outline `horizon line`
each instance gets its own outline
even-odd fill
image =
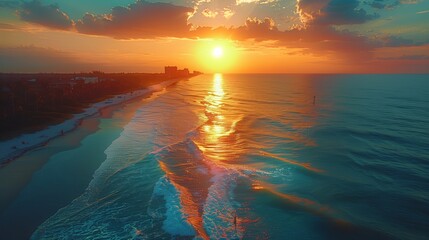
[[[397,72],[399,73],[391,72],[224,72],[226,73],[220,72],[210,72],[206,73],[201,71],[200,75],[207,75],[220,74],[237,75],[239,74],[244,75],[251,75],[249,74],[258,75],[317,75],[369,75],[367,74],[376,75],[401,75],[420,74],[422,75],[429,74],[429,70],[428,72]],[[24,74],[28,75],[33,74],[166,74],[163,72],[105,72],[101,71],[97,72],[87,71],[89,72],[0,72],[0,74]]]

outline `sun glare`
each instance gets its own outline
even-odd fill
[[[208,73],[224,73],[231,72],[237,62],[238,51],[233,41],[229,40],[215,39],[202,39],[197,42],[196,49],[196,59],[200,65],[203,72]]]
[[[217,58],[217,59],[222,57],[224,52],[223,53],[223,48],[218,46],[219,47],[215,47],[212,52],[212,56],[215,58]]]

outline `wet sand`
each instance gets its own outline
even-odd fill
[[[122,104],[126,102],[146,96],[151,93],[159,91],[184,79],[182,78],[173,79],[164,81],[158,84],[152,85],[145,88],[119,95],[113,96],[110,98],[93,104],[80,113],[72,115],[73,117],[55,125],[51,125],[45,129],[27,134],[23,134],[17,137],[5,141],[1,141],[0,148],[0,168],[8,164],[24,154],[24,153],[44,145],[51,140],[68,132],[73,131],[80,122],[84,119],[97,114],[104,108],[113,106],[118,104]]]
[[[0,231],[3,237],[10,239],[29,239],[34,229],[60,208],[66,205],[81,194],[86,188],[91,179],[94,172],[106,158],[104,151],[120,134],[124,126],[130,121],[138,107],[151,99],[148,95],[131,101],[102,109],[99,115],[93,116],[82,120],[81,124],[74,130],[49,142],[44,146],[36,148],[0,168],[0,191],[2,195],[0,199]]]

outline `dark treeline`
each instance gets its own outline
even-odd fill
[[[67,74],[12,74],[0,73],[0,139],[9,138],[21,133],[38,130],[50,124],[59,123],[70,117],[74,114],[80,112],[91,103],[101,101],[114,95],[135,91],[171,78],[164,74],[134,73],[112,73],[93,72],[91,73]]]

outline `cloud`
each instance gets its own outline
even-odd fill
[[[427,55],[415,54],[417,55],[404,55],[397,57],[390,57],[378,58],[376,59],[385,60],[429,60],[429,56]]]
[[[409,39],[405,39],[400,37],[391,35],[387,35],[387,36],[378,37],[374,43],[380,47],[393,47],[408,46],[412,46],[417,44],[413,41]],[[420,44],[425,44],[425,42],[424,42]]]
[[[422,1],[420,0],[400,0],[400,3],[403,4],[416,4]]]
[[[0,30],[14,30],[19,29],[18,27],[12,24],[6,23],[1,23],[0,21]]]
[[[336,25],[355,24],[359,24],[364,23],[377,17],[377,15],[367,13],[363,8],[359,8],[360,1],[356,0],[297,0],[296,8],[301,20],[304,24],[319,25]]]
[[[427,10],[423,11],[417,12],[417,14],[424,14],[429,13],[429,10]]]
[[[198,27],[193,30],[189,32],[189,37],[194,38],[224,38],[236,40],[244,40],[253,39],[258,41],[279,40],[281,36],[280,35],[282,32],[279,31],[275,25],[274,21],[270,18],[266,18],[262,20],[255,18],[248,18],[243,26],[232,28],[220,27],[216,28],[208,27]]]
[[[374,0],[371,2],[367,2],[368,5],[376,9],[391,9],[396,6],[400,4],[402,2],[398,0]]]
[[[357,9],[358,1],[351,0],[346,2],[334,0],[299,0],[297,5],[304,17],[308,17],[305,28],[294,28],[282,31],[278,29],[276,24],[272,18],[266,18],[262,20],[255,18],[248,18],[242,26],[236,27],[221,27],[193,26],[188,23],[188,18],[193,11],[192,9],[163,3],[150,3],[143,1],[139,1],[126,7],[115,7],[110,14],[99,15],[87,14],[75,24],[78,32],[88,34],[108,36],[120,39],[152,38],[161,37],[204,38],[226,38],[241,41],[251,40],[258,41],[270,41],[277,46],[305,49],[314,54],[335,54],[344,58],[359,60],[370,58],[374,48],[382,46],[406,44],[411,44],[403,39],[391,37],[386,37],[382,39],[371,39],[343,30],[336,30],[334,26],[344,24],[359,24],[374,17],[361,9]],[[204,13],[209,17],[218,18],[220,13],[207,9]]]
[[[213,38],[226,38],[241,41],[251,40],[258,41],[268,41],[272,46],[302,49],[300,53],[309,53],[319,55],[335,55],[344,59],[353,60],[359,60],[370,58],[372,50],[382,43],[371,41],[365,37],[356,35],[352,32],[336,30],[332,27],[324,26],[323,27],[310,25],[305,28],[298,28],[282,31],[277,28],[273,20],[269,18],[262,20],[253,18],[247,20],[244,26],[233,28],[217,27],[219,28],[199,27],[190,33],[192,37]]]
[[[174,37],[195,39],[200,38],[225,38],[240,41],[252,40],[257,41],[266,41],[279,46],[290,48],[298,48],[307,53],[330,55],[361,61],[370,58],[375,48],[390,46],[406,46],[413,45],[412,41],[393,36],[380,36],[366,37],[353,32],[338,29],[338,25],[364,23],[378,16],[368,13],[359,5],[360,1],[356,0],[296,0],[296,9],[304,25],[280,31],[272,18],[247,18],[239,27],[220,27],[194,26],[189,23],[189,17],[196,13],[195,9],[166,3],[153,3],[139,0],[125,7],[114,7],[110,13],[97,15],[88,13],[75,22],[75,31],[84,34],[107,36],[119,39],[145,39],[163,37]],[[34,1],[26,4],[26,9],[31,7],[33,15],[43,15],[33,13],[37,6],[45,11],[49,10],[58,13],[72,23],[66,14],[53,5],[42,6],[40,1]],[[220,10],[206,9],[201,12],[203,2],[200,2],[200,9],[198,13],[205,14],[207,19],[212,18],[225,18],[224,13],[232,10],[224,7]],[[394,4],[396,0],[375,0],[365,3],[367,7],[372,3],[376,2],[381,4],[377,7],[385,7],[389,4]],[[239,4],[234,0],[222,0],[229,4]],[[248,5],[255,1],[240,2],[240,5]],[[43,21],[44,25],[51,24],[55,21]],[[25,13],[24,7],[21,14]],[[53,20],[52,16],[47,18]]]
[[[0,72],[48,72],[55,71],[60,72],[89,71],[97,68],[94,64],[82,62],[76,57],[69,53],[49,48],[43,48],[32,46],[22,46],[20,47],[14,47],[10,48],[6,47],[0,47]]]
[[[256,1],[256,3],[260,1],[261,0],[236,0],[236,5],[244,4],[249,3],[255,3]]]
[[[211,18],[215,18],[218,14],[218,12],[217,11],[213,11],[207,8],[203,10],[202,13],[205,17]]]
[[[77,21],[76,26],[77,31],[81,33],[97,35],[102,35],[125,39],[136,38],[173,37],[182,37],[186,36],[190,29],[191,25],[187,23],[188,18],[193,11],[193,8],[178,6],[166,3],[152,3],[140,0],[135,3],[131,4],[127,7],[117,7],[113,8],[111,13],[108,14],[96,15],[88,13],[81,19]]]
[[[20,9],[17,12],[21,19],[25,21],[38,24],[53,29],[68,30],[73,28],[73,22],[68,15],[59,9],[58,5],[53,4],[49,5],[43,5],[40,0],[34,0],[30,2],[23,2]]]
[[[265,18],[263,21],[255,18],[252,19],[248,18],[245,24],[249,31],[255,31],[260,33],[261,34],[267,33],[267,31],[277,31],[277,28],[275,22],[270,18]]]
[[[233,15],[234,17],[235,13],[232,9],[226,8],[224,8],[223,13],[223,15],[225,19],[230,19]]]
[[[235,13],[232,9],[228,8],[224,8],[218,11],[214,11],[207,8],[205,8],[202,12],[201,10],[201,14],[205,17],[214,19],[219,16],[225,19],[230,19],[233,15],[234,17]]]
[[[268,16],[276,19],[281,17],[279,15],[289,14],[280,8],[284,5],[275,5],[277,3],[258,0],[218,0],[214,1],[202,0],[196,0],[192,16],[187,20],[195,26],[206,26],[210,27],[233,26],[237,27],[243,25],[248,17],[257,17],[262,19]],[[293,14],[292,10],[290,14]]]

